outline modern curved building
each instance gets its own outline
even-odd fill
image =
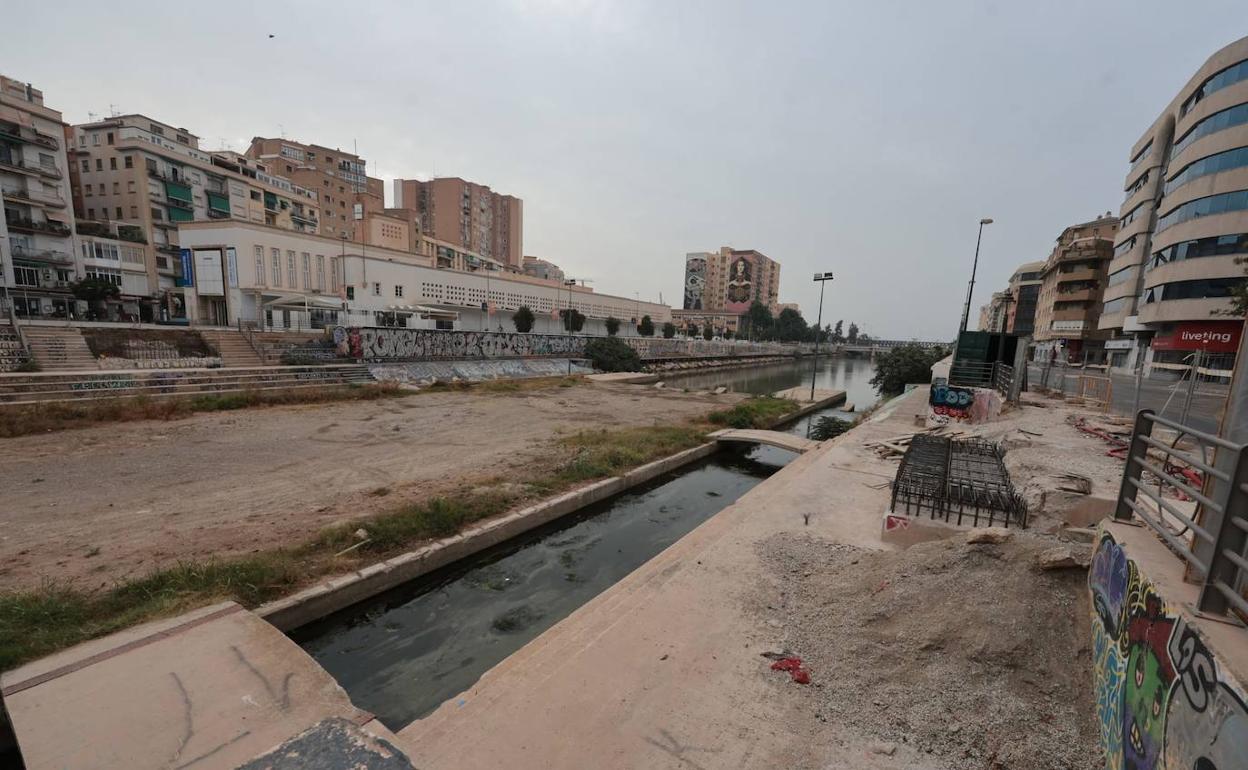
[[[1227,313],[1231,289],[1246,278],[1244,267],[1237,259],[1248,257],[1248,36],[1217,51],[1193,76],[1131,150],[1119,224],[1098,326],[1115,337],[1108,345],[1114,366],[1132,366],[1141,354],[1152,367],[1179,368],[1195,349],[1205,351],[1205,365],[1230,370],[1243,322]]]

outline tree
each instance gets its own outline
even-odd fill
[[[620,325],[620,320],[609,316],[604,323],[608,335],[613,337],[617,335]]]
[[[662,334],[664,338],[669,339],[674,338],[677,331],[675,325],[671,322],[665,322],[662,328]],[[644,335],[646,336],[652,336],[654,332],[652,323],[649,328],[649,332]],[[648,321],[650,317],[646,316],[642,321]]]
[[[788,341],[793,342],[802,341],[808,337],[810,330],[799,311],[789,308],[784,308],[776,319],[775,328],[775,337],[781,341]]]
[[[687,324],[685,332],[687,337],[695,337],[699,334],[699,329],[698,325],[693,323]]]
[[[107,299],[114,298],[120,296],[120,288],[109,281],[97,278],[88,277],[82,279],[71,286],[71,292],[78,299],[88,302],[94,315],[103,308]]]
[[[522,305],[515,312],[513,316],[513,324],[517,332],[527,333],[532,330],[535,320],[535,316],[531,309]]]
[[[652,319],[649,315],[643,315],[638,325],[638,335],[649,337],[654,335],[655,329]]]
[[[595,369],[606,372],[622,372],[641,371],[641,362],[639,356],[635,350],[622,340],[616,337],[598,337],[590,340],[585,347],[585,356],[590,359]]]
[[[770,338],[772,335],[773,317],[768,307],[756,299],[751,305],[745,316],[745,320],[752,338],[757,340]]]
[[[703,330],[703,338],[708,341],[712,340],[714,336],[714,330],[710,325],[706,325]]]
[[[728,329],[723,332],[723,338],[727,340],[733,339],[734,335],[733,330]]]
[[[854,424],[848,421],[829,416],[823,416],[817,418],[810,432],[810,438],[819,441],[825,441],[840,435],[852,427]]]
[[[838,320],[835,325],[831,333],[831,341],[835,344],[843,343],[845,340],[843,329],[843,320]]]
[[[581,331],[587,318],[582,313],[574,309],[564,309],[559,311],[565,331],[573,332],[577,332]]]
[[[946,352],[942,348],[926,349],[916,344],[907,344],[881,354],[877,357],[875,373],[870,382],[881,395],[890,396],[902,393],[908,384],[923,384],[931,382],[931,366],[946,356]],[[851,325],[851,333],[856,329]]]
[[[850,345],[857,344],[859,333],[859,328],[855,323],[851,322],[849,328],[846,339]]]

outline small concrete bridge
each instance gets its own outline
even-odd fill
[[[753,443],[762,444],[779,448],[798,453],[803,453],[819,447],[821,442],[787,433],[776,431],[756,429],[724,429],[707,434],[718,442]]]

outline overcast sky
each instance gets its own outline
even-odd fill
[[[210,6],[147,2],[129,12],[110,3],[12,3],[6,10],[0,71],[44,89],[46,101],[73,123],[117,112],[138,112],[190,129],[206,147],[243,149],[252,135],[275,135],[349,149],[356,141],[372,175],[384,177],[462,176],[525,200],[525,253],[550,259],[603,292],[680,303],[684,253],[728,246],[757,249],[782,263],[781,301],[796,301],[813,322],[818,298],[813,271],[835,271],[825,302],[824,321],[852,320],[877,337],[952,338],[961,313],[979,217],[996,218],[985,233],[973,313],[1021,262],[1045,258],[1062,227],[1120,207],[1129,149],[1180,87],[1215,50],[1248,32],[1248,4],[1244,0],[1095,2],[930,2],[737,2],[733,0],[482,0],[242,3],[223,0]]]

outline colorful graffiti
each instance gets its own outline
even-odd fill
[[[1093,659],[1097,715],[1107,766],[1110,770],[1223,770],[1248,768],[1248,707],[1241,692],[1219,672],[1215,659],[1195,629],[1173,610],[1110,534],[1101,532],[1089,573],[1089,588],[1092,600]]]
[[[703,295],[705,287],[707,261],[705,257],[699,256],[688,256],[686,260],[685,285],[683,308],[687,310],[703,310]]]

